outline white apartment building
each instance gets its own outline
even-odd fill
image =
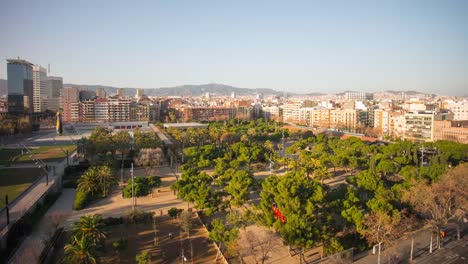
[[[94,116],[96,121],[108,121],[109,119],[109,103],[107,99],[96,99],[95,101],[94,112]]]
[[[283,112],[283,122],[295,122],[299,121],[299,109],[300,109],[302,105],[302,101],[298,101],[294,102],[291,102],[287,103],[282,106]]]
[[[418,112],[413,112],[405,113],[405,129],[404,138],[414,141],[434,141],[434,122],[444,120],[453,120],[453,113],[449,112],[420,111]]]
[[[33,112],[41,112],[47,110],[47,100],[49,95],[48,86],[47,73],[46,69],[38,65],[33,65]]]
[[[282,120],[282,114],[280,107],[276,106],[264,106],[263,108],[262,106],[263,118],[266,120]]]
[[[454,114],[454,120],[468,120],[468,102],[467,100],[459,101],[447,100],[442,103],[442,107],[443,109],[447,109],[453,112]]]

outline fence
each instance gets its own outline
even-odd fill
[[[19,209],[15,208],[15,207],[20,200],[29,194],[29,192],[42,182],[46,176],[45,174],[39,177],[18,196],[10,202],[9,203],[8,208],[9,206],[10,218],[10,225],[14,223],[15,220],[21,218],[24,213],[25,209]],[[7,211],[5,206],[4,208],[0,209],[0,232],[7,226]],[[18,217],[18,213],[19,211],[20,215]],[[0,233],[0,238],[2,234]],[[16,214],[14,213],[16,210]]]

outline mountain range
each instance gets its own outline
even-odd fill
[[[213,95],[225,96],[229,96],[233,93],[240,96],[260,94],[265,95],[284,95],[286,92],[265,88],[240,88],[223,84],[211,83],[210,84],[194,85],[186,85],[170,87],[154,88],[148,88],[144,89],[144,93],[149,96],[200,96],[209,93]],[[90,90],[95,91],[99,88],[103,88],[109,96],[117,93],[117,87],[100,85],[64,84],[64,87],[73,87],[85,90]],[[7,80],[0,79],[0,96],[3,96],[7,94]],[[128,87],[124,87],[124,95],[133,96],[136,94],[136,88]],[[414,91],[405,91],[406,95],[411,96],[420,96],[425,95],[425,93]],[[380,92],[374,93],[375,97],[382,93],[388,93],[396,95],[400,94],[402,91],[386,91],[384,92]],[[311,92],[313,93],[302,94],[308,96],[318,96],[325,95],[328,93]],[[288,92],[287,95],[301,95],[301,94],[297,94]],[[340,93],[336,93],[336,95],[343,95],[344,91]]]
[[[260,94],[269,95],[280,95],[284,93],[272,89],[264,88],[251,89],[247,88],[240,88],[222,84],[210,83],[211,84],[193,85],[185,85],[172,87],[154,88],[148,88],[144,89],[145,94],[149,96],[200,96],[209,93],[211,94],[228,96],[234,93],[239,96]],[[94,85],[64,84],[64,87],[75,87],[80,89],[96,91],[99,88],[103,88],[108,95],[116,94],[118,88],[110,86]],[[124,87],[124,92],[126,95],[133,96],[136,94],[136,88]]]

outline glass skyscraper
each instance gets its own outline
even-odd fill
[[[12,114],[21,114],[25,113],[30,114],[33,110],[33,70],[32,68],[33,64],[27,61],[18,59],[8,59],[7,62],[8,93],[8,112]]]

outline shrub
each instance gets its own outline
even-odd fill
[[[107,217],[109,218],[104,218],[103,221],[104,225],[107,226],[111,226],[116,225],[123,224],[124,221],[122,217],[115,218],[113,217]]]
[[[161,186],[161,182],[162,182],[160,177],[155,176],[151,176],[146,179],[148,179],[148,183],[150,187],[155,188],[159,187]]]
[[[119,239],[119,240],[112,242],[112,245],[115,251],[117,252],[121,251],[127,247],[128,241],[129,240],[123,239]]]
[[[137,254],[135,258],[136,262],[136,263],[141,264],[147,264],[149,262],[150,256],[148,252],[146,251],[142,251],[138,254]]]
[[[124,217],[125,222],[128,224],[148,223],[151,222],[154,212],[145,212],[139,209],[133,209],[135,210],[130,210]]]
[[[88,203],[89,199],[89,193],[81,189],[77,189],[73,205],[73,209],[76,210],[80,210],[84,208]]]
[[[171,216],[173,218],[177,217],[183,210],[184,209],[179,209],[175,207],[173,207],[169,209],[168,212],[169,216]]]
[[[161,180],[159,177],[155,176],[152,176],[148,177],[135,177],[134,180],[134,195],[137,197],[145,196],[149,194],[151,190],[151,188],[159,187],[161,184]],[[127,185],[123,190],[123,194],[125,198],[131,198],[132,194],[132,180],[130,180]]]

